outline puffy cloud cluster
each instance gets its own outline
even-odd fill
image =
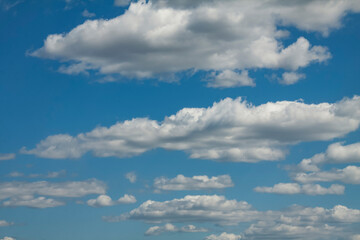
[[[137,202],[135,197],[131,195],[125,194],[124,196],[119,198],[118,200],[114,201],[107,195],[101,195],[99,196],[95,199],[91,199],[87,201],[87,204],[92,207],[104,207],[113,206],[119,204],[128,204]]]
[[[224,232],[219,235],[217,235],[213,234],[206,237],[205,240],[237,240],[242,239],[241,235],[237,235],[230,233],[229,233]]]
[[[344,194],[345,187],[341,185],[335,184],[331,185],[329,188],[325,188],[321,186],[318,184],[309,184],[301,185],[297,183],[280,183],[276,184],[272,187],[256,187],[254,190],[257,192],[269,193],[284,194],[298,194],[317,195],[334,194],[339,195]]]
[[[146,236],[160,235],[161,234],[169,232],[187,232],[191,233],[200,232],[207,232],[208,230],[204,228],[197,228],[196,226],[192,225],[182,226],[184,227],[179,228],[172,224],[168,223],[163,226],[154,226],[149,228],[145,233]]]
[[[43,196],[76,198],[92,194],[104,194],[106,191],[106,185],[101,181],[94,179],[90,179],[85,181],[63,182],[56,182],[56,183],[44,181],[30,182],[4,182],[0,183],[0,200],[6,200],[0,203],[2,206],[7,207],[24,206],[38,208],[44,208],[60,206],[65,204],[64,202],[49,198]]]
[[[234,185],[229,175],[214,176],[210,178],[207,176],[200,176],[186,177],[183,175],[177,175],[174,179],[169,179],[164,177],[156,178],[154,181],[154,187],[158,190],[193,190],[216,189],[221,189],[231,187],[235,186]]]
[[[88,20],[67,33],[50,35],[46,38],[42,47],[30,54],[38,57],[56,59],[69,64],[59,68],[63,73],[75,74],[92,70],[105,74],[117,73],[123,76],[138,78],[146,78],[159,77],[164,80],[174,73],[189,70],[203,70],[213,72],[233,73],[223,76],[217,75],[214,81],[210,81],[209,86],[214,87],[228,87],[248,85],[254,85],[253,81],[244,74],[237,75],[235,71],[260,68],[279,69],[294,71],[315,62],[324,62],[332,56],[325,46],[312,46],[306,38],[300,37],[288,46],[284,46],[282,38],[289,36],[289,32],[283,29],[291,27],[310,32],[319,32],[326,36],[332,29],[340,28],[342,19],[348,12],[360,12],[360,2],[352,0],[337,1],[333,0],[293,1],[286,4],[279,0],[273,1],[268,0],[262,1],[222,1],[218,0],[208,1],[172,1],[156,0],[147,2],[143,0],[131,4],[125,13],[113,19]],[[116,0],[114,5],[123,6],[129,4],[130,0]],[[230,80],[228,76],[236,78]]]
[[[185,108],[173,115],[167,117],[161,122],[144,118],[138,118],[118,123],[109,127],[97,127],[91,131],[73,136],[62,134],[50,136],[40,142],[34,149],[29,150],[22,148],[22,153],[38,155],[38,157],[59,159],[64,158],[79,158],[88,152],[90,152],[99,157],[127,157],[137,155],[152,149],[159,148],[170,150],[182,150],[190,153],[191,158],[207,159],[219,161],[250,162],[256,162],[266,160],[273,161],[283,159],[286,154],[286,146],[306,141],[330,140],[334,138],[341,137],[348,133],[358,129],[360,121],[360,97],[356,96],[350,99],[346,98],[336,103],[307,104],[299,101],[288,101],[270,102],[257,106],[248,103],[240,98],[234,99],[227,98],[208,108]]]

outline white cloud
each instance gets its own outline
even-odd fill
[[[89,12],[86,8],[82,13],[82,16],[87,18],[91,18],[96,16],[96,14],[94,13]]]
[[[214,176],[210,178],[207,176],[200,176],[186,177],[183,175],[177,175],[174,179],[169,179],[164,177],[156,178],[154,181],[154,187],[159,190],[193,190],[216,189],[221,189],[231,187],[235,186],[234,185],[229,175]]]
[[[256,187],[254,190],[257,192],[269,193],[284,194],[299,194],[316,195],[335,194],[340,195],[344,194],[345,187],[341,185],[335,184],[331,185],[329,188],[325,188],[321,186],[318,184],[309,184],[301,185],[297,183],[280,183],[276,184],[272,187]]]
[[[74,137],[64,134],[50,136],[40,142],[34,149],[28,150],[24,148],[20,152],[27,154],[32,154],[45,158],[79,158],[89,151],[99,157],[105,157],[116,156],[121,158],[138,155],[151,149],[160,148],[171,150],[182,150],[190,153],[191,158],[207,159],[221,161],[248,162],[256,162],[265,160],[272,161],[283,159],[287,153],[286,146],[301,142],[308,141],[330,140],[344,135],[358,129],[360,121],[360,97],[356,96],[350,99],[344,98],[341,102],[333,103],[307,104],[297,101],[288,101],[270,102],[255,107],[240,98],[234,99],[227,98],[208,108],[185,108],[173,115],[167,117],[161,122],[144,118],[139,118],[117,123],[110,127],[98,127],[87,133],[81,133]]]
[[[0,239],[1,240],[17,240],[15,238],[11,237],[9,237],[5,236],[4,238]]]
[[[65,203],[51,198],[47,198],[42,196],[39,197],[35,197],[31,195],[20,195],[20,196],[9,198],[11,199],[2,202],[0,206],[7,207],[18,207],[22,206],[34,208],[48,208],[61,206],[65,205]]]
[[[113,206],[119,204],[128,204],[137,202],[135,197],[131,195],[125,194],[124,196],[115,201],[112,200],[111,197],[110,197],[106,195],[101,195],[96,198],[97,199],[91,199],[87,201],[87,203],[89,206],[96,207],[104,207]]]
[[[146,236],[151,236],[158,235],[169,232],[189,232],[193,233],[198,232],[207,232],[208,230],[204,228],[197,228],[196,226],[192,225],[182,226],[184,227],[179,228],[172,224],[169,224],[169,223],[162,226],[154,226],[149,228],[145,233]]]
[[[66,175],[66,170],[62,170],[60,171],[49,172],[46,174],[32,174],[26,175],[23,173],[15,171],[8,174],[9,177],[20,177],[37,178],[56,178],[61,177]]]
[[[64,205],[64,202],[49,198],[44,197],[44,196],[77,198],[92,194],[104,194],[107,186],[101,181],[94,179],[90,179],[85,181],[71,182],[58,182],[54,183],[45,181],[29,182],[4,182],[0,183],[0,200],[6,200],[1,203],[0,204],[5,207],[24,206],[39,208],[44,208]],[[35,195],[41,195],[36,198]]]
[[[9,226],[14,225],[14,223],[6,221],[7,220],[0,220],[0,227],[5,227]]]
[[[135,183],[137,180],[137,174],[136,176],[135,172],[130,172],[126,174],[125,177],[125,178],[129,180],[130,183]]]
[[[7,175],[10,177],[23,177],[24,175],[24,174],[20,172],[15,171],[10,173]]]
[[[233,87],[250,86],[254,87],[255,85],[254,79],[250,78],[248,75],[248,71],[244,70],[240,73],[240,74],[231,70],[225,70],[218,73],[214,72],[209,76],[208,77],[207,82],[208,82],[207,86],[209,87],[216,88],[228,88]]]
[[[130,4],[131,0],[115,0],[114,3],[115,6],[122,7],[128,6]]]
[[[295,71],[316,62],[324,62],[332,56],[325,46],[312,46],[310,42],[302,36],[286,47],[281,39],[289,33],[282,28],[291,27],[310,32],[319,32],[326,36],[330,30],[339,28],[343,17],[348,13],[360,11],[360,5],[358,1],[347,0],[341,1],[331,0],[293,1],[287,4],[280,1],[169,1],[159,0],[151,2],[140,1],[131,4],[129,8],[124,14],[109,20],[99,19],[85,22],[67,33],[49,35],[41,48],[32,53],[33,56],[56,59],[69,64],[62,67],[63,72],[76,74],[83,71],[94,70],[104,74],[118,73],[124,76],[138,78],[150,78],[158,76],[167,76],[178,72],[190,70],[221,71],[227,70],[234,71],[248,70],[261,68],[274,69],[284,69],[288,71]],[[117,0],[113,3],[118,6],[124,6],[129,4],[130,0]],[[214,85],[225,87],[230,83],[219,84]],[[242,84],[237,81],[237,85]]]
[[[230,233],[223,232],[223,233],[219,234],[221,235],[216,235],[212,234],[212,235],[206,237],[205,240],[237,240],[242,239],[241,235],[237,235]]]
[[[279,80],[280,83],[286,85],[290,85],[294,84],[300,80],[301,79],[305,78],[306,75],[305,74],[301,74],[294,72],[286,72],[282,74],[282,78],[280,79]]]
[[[13,153],[0,153],[0,161],[3,160],[10,160],[15,158],[17,156]]]
[[[337,142],[329,145],[325,153],[319,153],[308,159],[304,159],[298,164],[298,168],[303,171],[319,171],[318,166],[323,164],[330,163],[353,163],[360,162],[360,143],[354,143],[349,145],[345,145],[341,142]]]
[[[354,166],[348,166],[343,169],[335,169],[331,171],[322,171],[307,173],[298,173],[294,176],[294,180],[302,183],[319,182],[329,182],[338,181],[346,183],[355,184],[360,184],[360,167]]]
[[[358,235],[353,235],[351,238],[351,240],[360,240],[360,234],[356,234]]]

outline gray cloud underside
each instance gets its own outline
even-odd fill
[[[104,217],[105,221],[137,220],[148,222],[207,222],[224,225],[235,225],[241,222],[246,222],[251,224],[243,233],[244,239],[340,239],[340,237],[349,237],[353,234],[357,233],[354,225],[360,221],[360,210],[354,209],[350,209],[344,206],[338,205],[330,209],[326,209],[321,207],[310,208],[310,207],[295,206],[279,211],[256,211],[251,205],[246,202],[239,202],[235,200],[227,200],[225,197],[216,195],[188,195],[181,199],[175,199],[168,201],[160,202],[148,200],[135,209],[126,214],[116,217]]]
[[[286,147],[297,143],[308,141],[330,140],[335,138],[342,137],[348,133],[358,129],[360,121],[360,97],[356,96],[350,99],[346,98],[336,103],[307,104],[297,101],[288,101],[270,102],[257,106],[248,103],[240,98],[234,99],[228,98],[214,104],[208,108],[184,108],[175,114],[165,118],[160,122],[146,118],[139,118],[117,123],[109,127],[97,127],[88,133],[81,133],[74,137],[66,134],[52,135],[43,140],[33,149],[28,150],[24,148],[20,152],[27,154],[33,154],[39,157],[59,159],[68,158],[79,158],[89,152],[99,157],[109,157],[114,156],[122,158],[139,155],[151,149],[160,148],[171,150],[182,150],[190,154],[190,158],[207,159],[221,161],[245,162],[272,161],[283,159],[287,152]]]
[[[100,19],[87,21],[65,34],[52,34],[47,37],[42,47],[30,54],[39,57],[56,59],[70,63],[61,67],[60,71],[64,73],[73,74],[94,70],[105,74],[118,73],[124,76],[139,78],[159,77],[164,80],[170,74],[191,69],[220,72],[228,70],[239,70],[259,68],[282,69],[294,71],[315,62],[324,62],[332,56],[325,46],[312,46],[306,38],[300,37],[288,46],[284,46],[281,39],[290,33],[280,29],[291,25],[300,30],[315,32],[319,32],[326,36],[332,29],[340,28],[342,19],[348,12],[360,12],[360,1],[350,0],[339,1],[331,0],[293,1],[285,4],[281,1],[215,1],[160,1],[132,3],[129,8],[124,14],[110,20]],[[240,85],[254,85],[249,79],[245,83],[243,78],[237,82],[217,82],[208,84],[213,87],[226,87]]]

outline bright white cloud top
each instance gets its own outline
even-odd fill
[[[170,179],[163,177],[156,178],[154,181],[154,188],[161,190],[171,190],[175,191],[180,190],[198,190],[221,189],[231,187],[235,186],[234,185],[229,175],[214,176],[210,178],[207,176],[200,176],[186,177],[183,175],[177,175],[174,179]]]
[[[119,198],[118,200],[114,201],[107,195],[102,195],[98,196],[96,199],[91,199],[87,201],[87,204],[92,207],[106,207],[113,206],[119,204],[129,204],[137,202],[135,197],[131,195],[125,194],[124,196]]]
[[[44,46],[30,54],[34,56],[45,58],[57,59],[69,63],[59,68],[62,73],[74,74],[94,70],[104,74],[117,73],[124,76],[138,78],[146,78],[159,77],[163,80],[170,80],[173,73],[189,70],[202,70],[215,72],[240,70],[264,68],[269,69],[282,69],[294,71],[317,62],[324,62],[332,56],[325,46],[314,46],[305,38],[300,36],[296,41],[285,47],[281,39],[291,34],[283,28],[294,27],[300,30],[310,32],[318,32],[326,36],[331,30],[340,28],[342,19],[348,12],[360,12],[360,2],[352,0],[338,1],[333,0],[329,1],[320,0],[308,1],[292,1],[286,4],[281,1],[222,1],[218,0],[208,1],[155,1],[132,3],[124,14],[109,20],[101,19],[87,21],[67,33],[49,35],[44,42]],[[227,87],[247,85],[253,85],[252,81],[241,74],[236,80],[219,82],[219,77],[208,84],[212,87]],[[115,5],[125,6],[130,1],[115,1]]]
[[[224,232],[219,235],[217,235],[213,234],[206,237],[205,240],[237,240],[242,239],[241,235],[238,235]]]
[[[286,147],[297,143],[310,141],[329,140],[340,137],[358,129],[360,121],[360,97],[355,96],[351,99],[347,98],[335,103],[308,104],[298,101],[288,101],[270,102],[257,106],[251,104],[239,98],[235,99],[228,98],[221,101],[208,108],[185,108],[173,115],[167,117],[161,122],[144,118],[136,118],[124,122],[120,122],[110,127],[98,127],[90,132],[78,134],[74,137],[66,134],[62,134],[50,136],[43,140],[33,149],[28,150],[23,148],[22,153],[35,155],[39,157],[59,159],[66,158],[79,158],[88,152],[90,152],[99,157],[108,157],[115,156],[120,158],[138,155],[152,149],[159,148],[170,150],[182,150],[190,153],[190,158],[207,159],[221,161],[246,162],[271,161],[283,159],[286,154]]]
[[[254,190],[257,192],[269,193],[284,194],[299,194],[316,195],[320,195],[333,194],[340,195],[344,194],[345,187],[341,185],[335,184],[332,185],[328,188],[323,187],[318,184],[309,184],[301,185],[297,183],[280,183],[276,184],[272,187],[256,187]]]

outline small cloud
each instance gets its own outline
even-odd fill
[[[306,76],[305,74],[301,74],[296,72],[285,72],[282,74],[282,78],[278,78],[279,83],[285,85],[291,85],[296,83],[300,80],[305,78]]]
[[[17,156],[13,153],[0,153],[0,161],[3,160],[10,160],[15,158]]]
[[[129,204],[134,203],[137,201],[135,197],[131,195],[125,194],[124,196],[115,201],[112,200],[110,196],[106,195],[101,195],[99,196],[95,199],[91,199],[87,201],[87,205],[91,206],[92,207],[106,207],[113,206],[119,204]]]
[[[135,183],[137,180],[137,174],[136,176],[135,172],[130,172],[126,174],[125,177],[127,179],[132,183]]]
[[[20,172],[15,171],[10,173],[7,175],[10,177],[20,177],[24,176],[24,174]]]
[[[91,18],[96,16],[96,14],[94,13],[89,12],[86,8],[82,13],[82,16],[87,18]]]
[[[5,227],[9,226],[14,225],[14,223],[3,220],[0,220],[0,227]]]
[[[248,74],[248,71],[244,70],[240,73],[230,70],[225,70],[219,73],[214,72],[210,75],[209,79],[205,80],[208,82],[207,87],[218,88],[225,88],[238,87],[249,86],[254,87],[255,85],[254,79],[250,78]]]

